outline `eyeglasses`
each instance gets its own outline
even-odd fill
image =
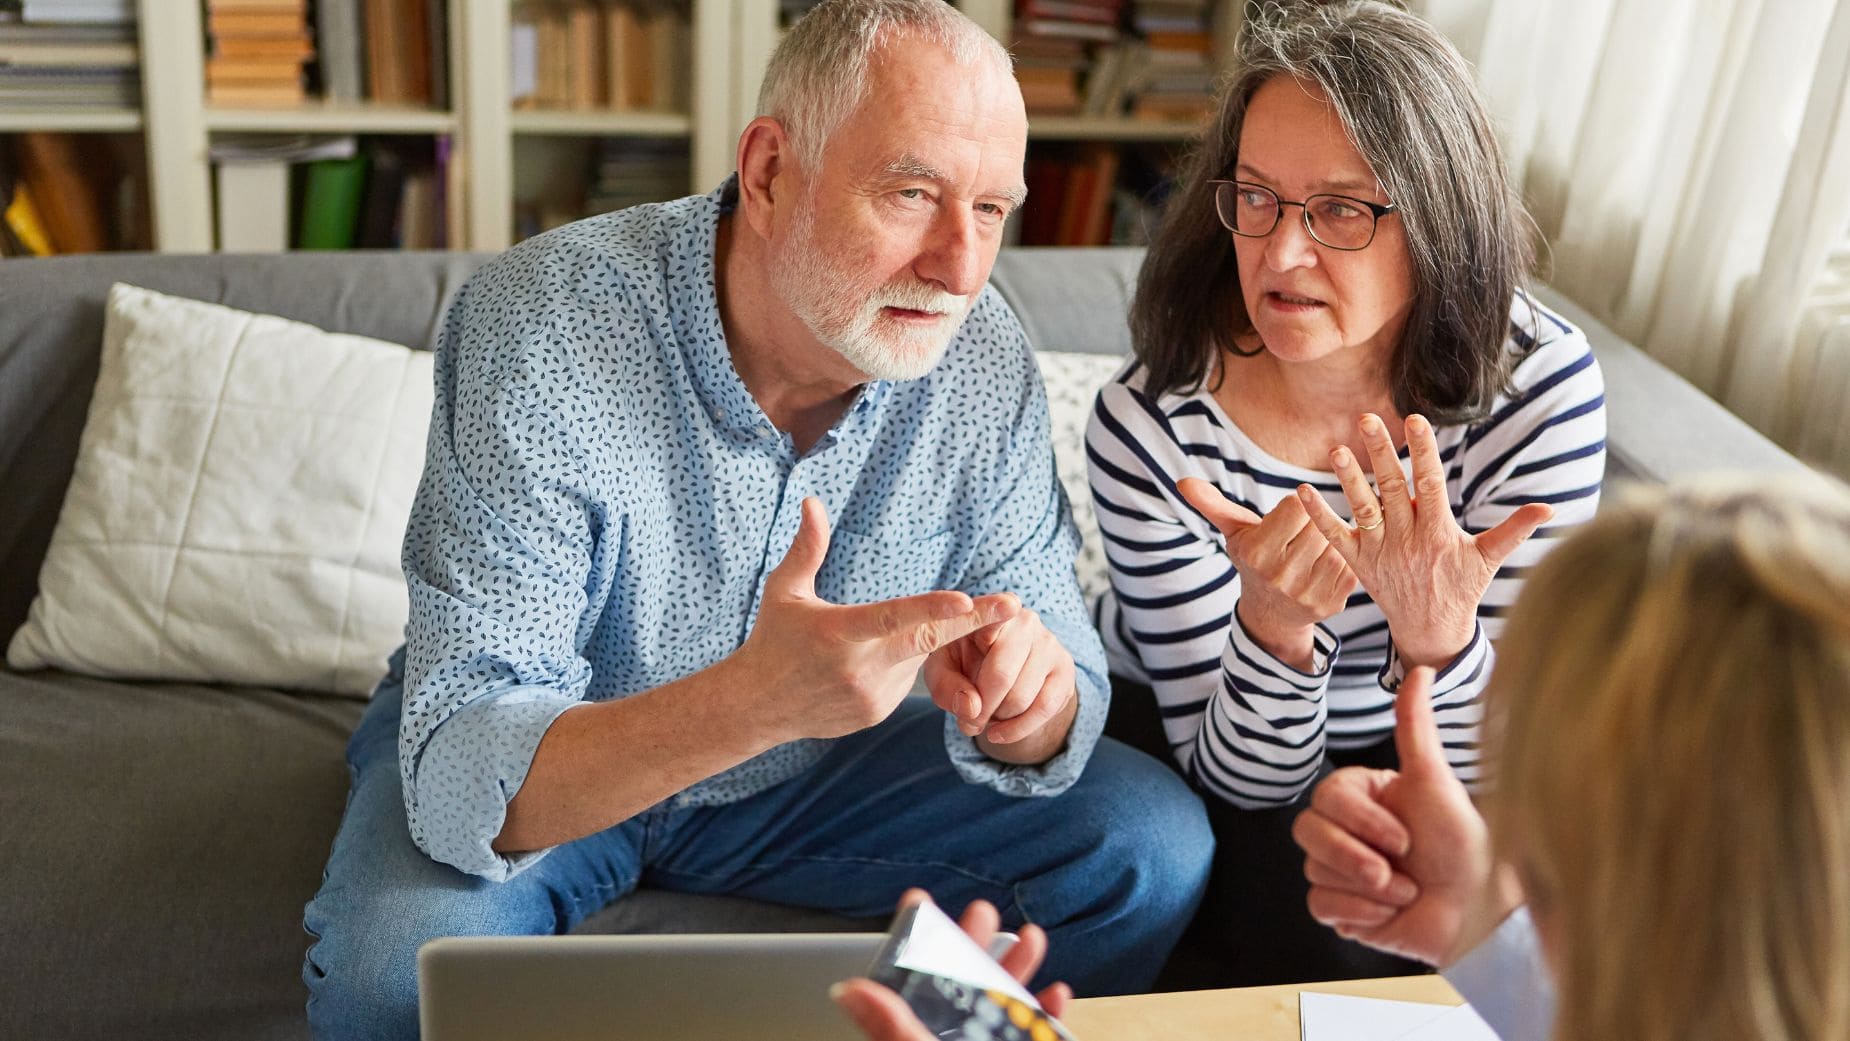
[[[1264,237],[1274,231],[1284,206],[1301,207],[1305,229],[1318,242],[1333,249],[1351,251],[1364,249],[1372,242],[1379,218],[1396,211],[1396,204],[1379,204],[1343,195],[1317,194],[1299,202],[1281,200],[1271,189],[1250,182],[1216,179],[1209,182],[1214,188],[1215,209],[1220,222],[1232,233],[1245,237]]]

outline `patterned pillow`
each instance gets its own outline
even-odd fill
[[[1088,602],[1108,589],[1109,577],[1090,492],[1083,436],[1099,389],[1127,363],[1122,356],[1038,350],[1037,358],[1047,390],[1056,468],[1083,540],[1076,563],[1076,576]]]

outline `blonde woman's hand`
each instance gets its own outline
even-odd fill
[[[1311,805],[1293,823],[1293,836],[1306,854],[1305,875],[1312,884],[1306,902],[1313,917],[1349,939],[1434,965],[1447,966],[1489,934],[1522,900],[1510,876],[1493,862],[1486,824],[1446,760],[1430,702],[1433,671],[1421,667],[1411,673],[1397,694],[1395,739],[1400,770],[1374,770],[1352,767],[1336,771],[1314,789]]]
[[[1185,499],[1223,533],[1227,552],[1242,580],[1236,610],[1239,621],[1260,645],[1282,661],[1302,671],[1310,671],[1314,650],[1314,626],[1341,611],[1356,587],[1356,575],[1314,525],[1300,500],[1287,496],[1263,518],[1228,500],[1213,484],[1196,478],[1183,478],[1176,486]]]
[[[1346,564],[1386,617],[1393,640],[1406,666],[1444,667],[1466,648],[1475,633],[1477,609],[1496,572],[1510,554],[1554,514],[1551,506],[1533,503],[1521,506],[1495,527],[1474,537],[1458,525],[1447,498],[1445,472],[1431,425],[1422,416],[1409,416],[1404,424],[1415,483],[1409,488],[1388,430],[1378,415],[1365,414],[1359,422],[1379,492],[1372,489],[1349,448],[1338,446],[1330,455],[1356,525],[1345,524],[1310,485],[1299,486],[1298,497],[1315,527]]]

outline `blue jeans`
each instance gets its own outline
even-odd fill
[[[1101,740],[1078,784],[1055,798],[1014,798],[965,783],[954,773],[942,744],[943,714],[926,700],[910,699],[883,724],[842,739],[810,771],[748,799],[724,806],[650,810],[606,830],[561,846],[509,881],[493,883],[428,859],[410,840],[403,806],[397,754],[398,690],[388,684],[368,709],[349,745],[352,789],[321,890],[305,909],[305,926],[315,940],[303,965],[311,1027],[316,1038],[416,1038],[418,1030],[415,956],[423,942],[439,936],[562,933],[642,883],[674,891],[730,894],[866,918],[888,915],[906,887],[922,886],[953,913],[977,898],[995,903],[1010,927],[1033,921],[1049,931],[1052,949],[1039,982],[1065,979],[1083,996],[1147,989],[1203,896],[1214,843],[1201,803],[1171,770],[1115,741]]]

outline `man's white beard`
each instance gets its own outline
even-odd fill
[[[921,378],[937,364],[960,327],[972,300],[905,276],[885,286],[867,286],[852,273],[839,268],[816,241],[814,211],[806,199],[792,231],[792,240],[775,261],[771,279],[776,292],[817,338],[873,380],[903,381]],[[930,324],[892,320],[881,312],[885,306],[937,314],[938,319]]]

